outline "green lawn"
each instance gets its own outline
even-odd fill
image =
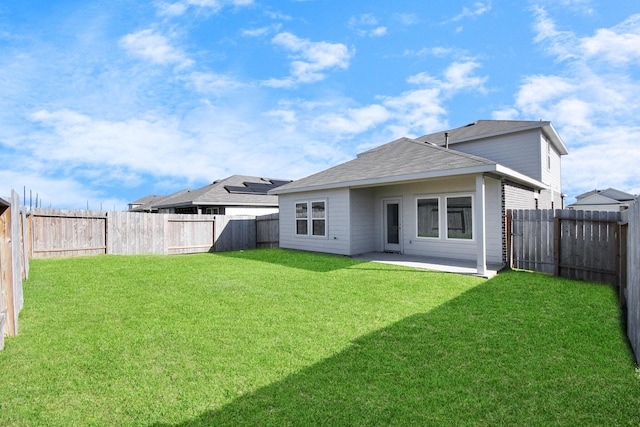
[[[0,426],[134,425],[138,426],[281,425],[459,425],[640,425],[640,379],[620,324],[615,291],[610,286],[559,279],[526,272],[505,272],[490,280],[356,261],[348,258],[275,249],[214,254],[175,256],[109,256],[32,261],[30,279],[24,284],[25,306],[20,318],[20,336],[6,339],[4,351],[0,352]]]

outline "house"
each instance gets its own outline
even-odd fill
[[[487,263],[504,263],[506,259],[505,217],[508,209],[562,208],[563,203],[561,185],[561,156],[569,153],[550,121],[518,121],[480,120],[465,126],[412,139],[402,138],[360,154],[355,159],[277,188],[269,193],[279,195],[280,217],[280,247],[347,255],[351,256],[371,252],[396,252],[411,255],[476,261],[478,275],[484,275]]]
[[[184,190],[151,203],[151,208],[160,213],[199,214],[237,215],[262,215],[278,212],[278,200],[277,196],[266,194],[271,190],[292,181],[239,175],[234,175],[227,178],[215,181],[211,184],[195,190]]]
[[[157,212],[158,210],[153,205],[154,203],[159,201],[167,197],[162,195],[149,195],[129,203],[128,206],[128,211],[133,212]]]
[[[611,188],[604,190],[593,190],[575,197],[577,201],[567,206],[567,209],[576,210],[605,211],[620,211],[628,209],[630,204],[635,200],[636,196],[622,191]]]

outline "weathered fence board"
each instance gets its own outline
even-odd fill
[[[256,222],[254,216],[222,216],[216,215],[216,229],[215,252],[251,249],[256,249]]]
[[[620,258],[624,249],[622,245],[624,241],[620,234],[625,229],[620,227],[621,217],[620,212],[610,212],[563,210],[514,210],[508,212],[512,245],[511,249],[512,267],[549,273],[569,278],[620,284]]]
[[[627,335],[636,357],[636,362],[640,364],[640,205],[637,200],[629,208],[627,214],[628,225],[627,244],[627,251],[626,256],[622,255],[626,260],[627,282],[626,280],[627,324]]]
[[[166,228],[167,254],[182,254],[213,251],[215,243],[215,217],[212,215],[169,215],[167,218]]]
[[[278,212],[273,214],[265,215],[256,217],[256,248],[271,248],[279,246],[279,216]]]
[[[107,217],[106,212],[73,210],[34,209],[31,214],[32,239],[32,258],[43,258],[67,256],[78,256],[103,254],[107,253],[106,237],[107,233]]]
[[[519,210],[515,211],[510,211],[509,215],[511,215],[509,219],[512,229],[510,240],[513,244],[511,249],[513,266],[521,269],[538,271],[546,273],[553,273],[554,263],[554,249],[556,244],[553,233],[554,227],[553,223],[554,219],[552,210]]]
[[[24,303],[22,283],[24,278],[28,278],[29,265],[26,245],[27,241],[24,235],[24,216],[21,211],[19,198],[16,192],[12,191],[10,203],[0,202],[0,349],[4,349],[4,335],[14,336],[18,334],[19,329],[18,324],[19,314],[23,307]]]
[[[131,255],[140,254],[180,254],[213,251],[215,244],[215,223],[216,219],[214,215],[195,215],[157,214],[134,212],[109,212],[35,209],[31,212],[32,258],[45,258],[67,256],[82,256],[104,254]]]
[[[108,212],[108,219],[106,253],[124,255],[149,254],[167,254],[165,234],[166,215],[162,215],[132,212]]]

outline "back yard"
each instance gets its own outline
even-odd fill
[[[639,425],[640,379],[622,330],[614,288],[604,285],[565,280],[527,272],[505,272],[490,280],[356,261],[348,258],[272,249],[252,251],[176,256],[110,256],[32,261],[18,337],[7,339],[5,350],[0,353],[0,425],[152,425],[156,426],[243,425]]]

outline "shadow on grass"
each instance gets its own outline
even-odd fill
[[[182,427],[220,425],[520,425],[631,425],[640,421],[636,403],[640,397],[640,389],[633,375],[633,362],[619,334],[615,304],[607,299],[616,292],[606,286],[596,290],[592,285],[568,281],[548,281],[545,276],[507,271],[430,312],[411,316],[390,326],[355,340],[350,347],[331,357],[277,382],[241,396],[222,408],[203,413],[197,418],[181,423]],[[590,296],[581,301],[577,295],[586,290]]]
[[[366,261],[355,260],[350,257],[330,254],[313,253],[311,257],[309,252],[286,249],[274,248],[276,249],[255,249],[238,251],[220,252],[215,254],[224,257],[268,263],[286,267],[306,270],[316,272],[327,272],[352,267],[356,265],[364,263]]]

